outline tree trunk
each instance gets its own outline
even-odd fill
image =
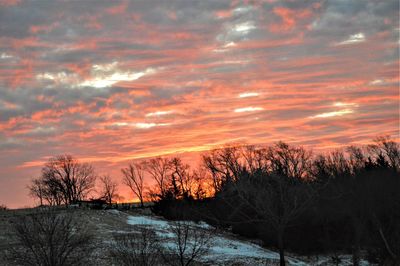
[[[284,249],[283,248],[279,248],[280,262],[280,266],[285,266],[286,264],[285,265],[285,260]]]
[[[144,203],[142,198],[140,198],[140,204],[141,208],[144,208]]]
[[[359,266],[360,264],[360,239],[361,235],[360,231],[361,229],[359,228],[361,225],[358,219],[356,218],[353,219],[354,238],[353,254],[352,258],[353,262],[353,266]]]
[[[353,255],[352,259],[353,261],[353,266],[359,266],[360,264],[360,249],[358,245],[356,244],[354,247],[353,251]]]
[[[392,250],[387,240],[383,231],[383,229],[376,215],[374,214],[373,216],[375,224],[378,230],[380,236],[385,246],[386,250],[390,256],[391,258],[391,259],[395,260],[396,259],[396,255],[395,254]]]
[[[278,244],[280,260],[280,266],[284,266],[286,265],[285,261],[284,248],[284,234],[283,229],[278,229]]]
[[[390,246],[383,232],[382,228],[379,228],[379,233],[381,237],[382,241],[383,240],[385,247],[391,258],[391,259],[395,260],[396,258],[396,256],[390,247]]]

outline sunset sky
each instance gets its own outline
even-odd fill
[[[228,143],[266,144],[281,140],[319,150],[330,149],[350,144],[365,144],[378,135],[388,135],[397,140],[399,135],[399,0],[373,1],[293,1],[175,1],[171,0],[115,1],[34,1],[0,0],[0,204],[17,207],[33,204],[27,195],[26,186],[31,178],[37,176],[43,163],[51,156],[68,153],[84,161],[92,162],[100,173],[109,173],[120,180],[120,169],[128,160],[184,152],[186,156]]]

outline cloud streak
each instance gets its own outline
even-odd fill
[[[336,44],[339,45],[348,45],[352,44],[361,43],[366,41],[365,35],[362,33],[358,33],[356,34],[350,35],[348,39],[345,40],[338,43]]]
[[[247,112],[251,112],[264,110],[264,108],[260,107],[245,107],[241,108],[237,108],[233,111],[237,113]]]
[[[19,203],[7,202],[18,191],[24,191],[29,178],[40,173],[40,162],[60,153],[70,153],[78,157],[96,161],[100,172],[109,172],[120,178],[119,168],[129,159],[183,152],[198,152],[229,142],[266,143],[281,140],[323,149],[367,142],[378,134],[389,134],[398,139],[399,118],[398,1],[259,1],[251,4],[228,1],[101,1],[95,5],[84,2],[43,0],[39,2],[19,1],[1,1],[0,22],[0,202],[22,206],[27,200],[24,194],[19,196]],[[14,187],[9,192],[3,187]]]

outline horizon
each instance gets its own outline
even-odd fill
[[[82,160],[71,154],[79,163],[87,163],[93,166],[97,177],[95,189],[90,192],[86,199],[95,199],[99,198],[101,188],[98,180],[100,176],[109,175],[117,184],[117,191],[118,197],[123,197],[116,202],[120,203],[140,203],[139,199],[133,195],[131,190],[123,183],[123,177],[121,170],[126,167],[132,162],[140,162],[157,157],[168,158],[181,158],[184,164],[188,164],[191,170],[195,170],[203,163],[201,157],[211,151],[225,148],[226,146],[217,146],[212,149],[203,151],[164,154],[157,156],[138,158],[131,160],[112,162],[110,167],[102,167],[101,164],[108,161],[92,161]],[[21,197],[21,202],[15,201],[15,198],[11,198],[11,202],[7,202],[7,199],[2,202],[0,202],[10,209],[19,209],[32,208],[40,205],[32,196],[29,196],[29,191],[28,186],[32,179],[40,176],[41,169],[45,166],[49,159],[64,154],[56,154],[58,155],[51,156],[45,160],[26,167],[31,171],[36,173],[36,175],[32,175],[24,184],[25,186],[22,191],[27,193]],[[302,147],[311,152],[313,161],[319,155],[327,155],[332,152],[339,151],[346,153],[346,148],[352,145],[346,145],[339,147],[335,147],[321,150],[310,147],[305,147],[299,144],[299,147]],[[146,172],[145,177],[145,186],[146,190],[155,186],[155,181]],[[369,142],[370,143],[354,146],[362,149],[365,153],[367,150],[369,145],[374,144],[374,139]],[[278,142],[273,143],[254,145],[259,148],[270,147]],[[237,144],[227,146],[242,147],[252,144],[240,143],[242,144],[235,143]],[[145,202],[152,202],[147,196]],[[399,144],[399,140],[390,139]],[[296,147],[293,143],[287,143],[290,145]],[[390,136],[385,136],[390,138]]]
[[[34,205],[26,188],[32,178],[38,176],[43,165],[49,158],[61,154],[71,154],[80,161],[92,163],[99,175],[108,174],[121,181],[120,169],[130,161],[160,156],[181,156],[185,162],[195,165],[201,153],[232,143],[267,145],[280,140],[321,152],[352,145],[367,145],[377,136],[387,135],[399,143],[399,4],[396,0],[380,2],[370,0],[345,3],[338,1],[122,1],[105,1],[89,2],[0,0],[0,203],[12,208]]]

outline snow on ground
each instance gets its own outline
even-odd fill
[[[239,262],[248,265],[264,265],[268,262],[279,262],[279,254],[277,253],[263,248],[258,245],[248,242],[231,238],[221,234],[217,234],[212,237],[209,253],[201,259],[204,262],[217,262],[223,265],[229,262]],[[169,222],[165,220],[153,217],[143,216],[128,216],[127,223],[131,225],[145,226],[155,231],[158,235],[166,240],[165,245],[169,246],[173,244],[167,241],[174,236],[169,230]],[[203,229],[212,229],[211,226],[203,222],[197,223],[191,222],[192,226]],[[299,266],[308,265],[308,264],[293,258],[288,258],[289,265],[295,265]]]
[[[318,256],[314,261],[310,262],[310,265],[320,266],[335,265],[337,264],[332,263],[332,258],[328,256]],[[351,255],[339,255],[340,263],[337,265],[344,266],[352,266],[353,264]],[[365,260],[361,259],[360,262],[360,266],[370,266],[374,265]]]
[[[223,232],[216,233],[213,227],[203,222],[196,223],[190,222],[191,226],[201,229],[212,231],[213,236],[211,241],[209,252],[206,256],[202,257],[200,260],[207,265],[250,265],[254,266],[263,265],[279,265],[279,253],[264,248],[257,244],[235,238],[237,237],[229,233]],[[172,239],[174,236],[170,229],[171,222],[159,217],[142,215],[129,215],[123,212],[116,210],[109,210],[109,212],[122,218],[126,219],[127,224],[140,227],[144,226],[154,231],[163,241],[163,246],[172,248],[173,244]],[[327,255],[323,255],[310,257],[302,257],[289,254],[286,258],[288,263],[287,264],[291,266],[306,266],[310,265],[321,266],[328,266],[333,265],[331,256]],[[340,255],[341,262],[338,264],[341,266],[348,266],[352,265],[351,255]],[[362,259],[361,264],[363,266],[373,265]],[[120,233],[126,233],[128,232],[119,230],[113,232]]]
[[[122,212],[118,211],[120,210],[114,209],[110,209],[108,210],[107,211],[107,212],[112,214],[121,215]]]
[[[168,228],[169,224],[168,225],[168,221],[150,217],[142,216],[128,216],[128,218],[127,223],[131,225],[144,225],[152,227],[155,229],[161,228],[163,229]]]
[[[205,260],[210,261],[219,261],[221,262],[226,261],[239,260],[243,262],[250,258],[254,258],[258,260],[263,266],[267,262],[279,261],[279,254],[275,252],[265,249],[255,244],[243,241],[231,239],[223,236],[217,236],[213,238],[213,239],[209,254],[205,258]],[[289,265],[307,265],[296,260],[289,258]]]
[[[169,228],[169,223],[168,221],[161,218],[152,217],[146,216],[128,216],[128,218],[127,223],[131,225],[146,225],[154,227],[163,228],[163,229],[168,228]],[[191,222],[190,223],[191,225],[199,228],[208,229],[212,229],[212,226],[211,226],[204,222],[200,221],[199,223]]]

